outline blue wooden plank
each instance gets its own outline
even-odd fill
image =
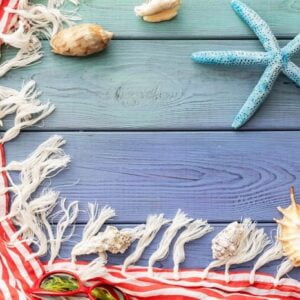
[[[214,236],[224,228],[225,224],[214,224],[214,231],[208,234],[201,239],[192,242],[186,245],[186,259],[182,266],[184,268],[203,268],[207,266],[212,259],[211,254],[211,241]],[[145,251],[140,260],[137,264],[143,266],[147,266],[150,255],[157,249],[161,236],[165,229],[162,229],[153,242]],[[71,250],[75,243],[80,240],[81,232],[83,228],[83,225],[77,225],[76,232],[73,239],[64,244],[60,255],[64,258],[69,258]],[[109,255],[108,264],[121,265],[127,255],[135,249],[135,244],[133,244],[129,250],[124,255]],[[276,271],[281,261],[280,260],[269,263],[259,271],[270,273],[268,274],[276,274]],[[172,252],[172,248],[169,255],[165,260],[156,263],[155,267],[166,268],[173,268]],[[260,224],[258,228],[264,228],[267,234],[273,238],[276,233],[276,227],[272,224]],[[232,267],[232,270],[250,270],[253,266],[253,261],[244,264]],[[298,268],[291,272],[290,276],[296,279],[300,279],[300,269]],[[80,258],[86,260],[91,260],[97,256],[84,256]],[[120,228],[134,226],[132,225],[127,225],[123,224],[118,226]],[[218,269],[222,271],[222,268]]]
[[[79,200],[84,211],[88,202],[97,202],[101,205],[110,205],[116,209],[118,216],[114,221],[120,223],[143,222],[149,213],[164,212],[171,217],[179,207],[194,217],[200,217],[222,222],[240,219],[242,217],[250,217],[258,221],[269,221],[278,216],[276,206],[287,206],[289,202],[289,186],[294,185],[300,194],[300,164],[299,159],[300,131],[290,132],[163,132],[101,133],[87,132],[61,133],[67,140],[66,152],[72,156],[73,161],[69,168],[51,181],[54,187],[70,200]],[[8,160],[23,158],[39,144],[54,133],[31,133],[23,133],[20,138],[7,145]],[[83,213],[80,221],[85,222],[88,216]],[[45,185],[50,185],[49,180]]]
[[[243,38],[251,38],[255,36],[249,29],[235,14],[230,5],[230,1],[207,0],[183,0],[179,15],[171,21],[158,24],[154,24],[143,22],[140,18],[136,17],[133,10],[135,6],[144,2],[144,0],[100,0],[90,0],[88,1],[81,1],[79,8],[79,13],[82,17],[84,22],[94,22],[99,23],[115,33],[117,38],[170,38],[174,39],[187,38],[226,38],[230,37]],[[259,13],[269,24],[276,35],[281,37],[292,36],[299,32],[300,22],[299,18],[300,0],[295,0],[291,1],[273,0],[259,1],[261,0],[243,0]]]
[[[32,78],[37,80],[39,86],[44,93],[43,99],[50,99],[57,107],[57,111],[46,121],[43,129],[60,130],[110,130],[135,129],[206,130],[231,129],[232,121],[258,81],[264,69],[260,67],[239,67],[205,66],[193,63],[190,57],[191,53],[202,50],[240,50],[259,51],[263,49],[258,41],[196,41],[192,40],[180,41],[126,41],[114,41],[104,53],[87,58],[68,58],[55,55],[51,53],[47,42],[44,43],[45,58],[42,62],[33,66],[12,71],[2,79],[1,84],[19,88],[23,81]],[[300,129],[300,90],[282,74],[275,85],[273,91],[263,106],[245,128],[250,129]],[[13,52],[7,51],[3,59],[10,57]],[[300,64],[300,57],[296,57],[295,63]],[[288,41],[282,41],[282,45]]]

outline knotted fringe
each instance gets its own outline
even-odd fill
[[[173,269],[174,277],[177,281],[178,280],[180,279],[179,268],[180,263],[182,263],[185,259],[185,249],[184,251],[185,244],[189,242],[200,238],[213,230],[213,229],[206,221],[199,219],[198,219],[187,225],[185,230],[181,233],[175,243],[173,253],[174,268]]]
[[[65,2],[65,0],[48,0],[48,7],[53,8],[58,8],[64,4]],[[80,1],[78,0],[70,0],[68,1],[75,5],[78,5]]]
[[[87,254],[94,253],[94,243],[90,242],[97,234],[100,230],[106,221],[112,218],[116,215],[114,210],[112,208],[105,206],[99,211],[97,205],[89,203],[89,211],[90,217],[88,223],[85,225],[82,236],[82,240],[77,244],[73,247],[71,254],[72,262],[76,262],[76,256]]]
[[[0,34],[0,39],[6,44],[19,49],[15,57],[6,61],[0,65],[0,77],[4,76],[6,73],[12,69],[26,66],[38,60],[42,57],[42,53],[40,51],[41,47],[41,43],[38,38],[34,35],[32,31],[27,31],[23,22],[20,22],[18,28],[15,32],[8,34]]]
[[[65,1],[59,0],[49,0],[48,7],[40,4],[32,4],[27,0],[20,0],[17,10],[6,6],[6,11],[16,15],[20,21],[15,27],[15,31],[7,33],[1,33],[0,38],[4,43],[20,50],[19,50],[14,58],[6,61],[0,65],[0,77],[6,74],[10,69],[26,66],[39,60],[43,55],[40,50],[42,46],[41,41],[38,39],[42,37],[50,38],[55,34],[66,26],[70,26],[74,24],[74,22],[81,19],[76,14],[72,13],[68,15],[65,15],[56,8]],[[76,0],[71,0],[75,5],[79,2]]]
[[[66,207],[65,199],[61,199],[61,212],[58,214],[62,214],[62,215],[57,224],[56,229],[56,236],[53,240],[54,233],[53,235],[52,229],[50,232],[50,223],[47,227],[48,234],[50,238],[49,242],[50,244],[50,257],[47,265],[52,265],[55,259],[59,254],[62,242],[65,242],[71,238],[74,232],[74,226],[70,233],[65,237],[65,233],[69,226],[74,223],[78,215],[79,211],[78,202],[74,201],[72,202]]]
[[[158,248],[151,256],[149,260],[148,267],[148,272],[152,277],[153,273],[153,266],[156,262],[165,258],[168,254],[170,245],[172,241],[175,237],[179,230],[184,227],[193,220],[187,217],[185,213],[184,213],[180,210],[179,209],[171,224],[167,230],[165,231]]]
[[[11,218],[16,226],[20,229],[9,239],[12,244],[24,241],[30,244],[35,244],[39,249],[27,259],[37,256],[41,256],[47,254],[48,242],[48,238],[44,232],[42,227],[46,226],[48,233],[50,225],[45,221],[56,205],[58,198],[58,193],[51,191],[46,191],[38,198],[30,200],[30,197],[47,177],[52,176],[67,166],[70,160],[69,156],[66,156],[60,147],[66,142],[60,136],[54,136],[38,147],[25,161],[21,162],[13,161],[3,170],[10,171],[20,171],[21,184],[15,185],[9,174],[7,175],[11,185],[9,191],[13,192],[15,196],[11,206],[10,212],[7,217]],[[56,243],[59,244],[62,236],[61,232],[65,231],[65,224],[72,218],[73,214],[69,213],[71,208],[63,210],[67,216],[65,221],[64,217],[58,224]],[[52,257],[57,251],[58,246],[50,248]],[[69,219],[68,214],[72,216]],[[50,240],[53,240],[52,235]]]
[[[9,171],[19,171],[21,183],[20,185],[15,185],[8,173],[8,178],[10,182],[11,186],[7,191],[11,191],[16,195],[12,202],[10,212],[7,217],[9,218],[13,218],[17,223],[21,210],[28,209],[28,205],[29,199],[33,192],[35,192],[41,183],[47,178],[54,175],[66,167],[70,161],[70,157],[66,155],[60,147],[66,143],[61,136],[53,136],[38,147],[25,161],[21,162],[14,161],[8,164],[4,170]]]
[[[262,252],[265,247],[270,243],[269,237],[265,234],[263,229],[257,229],[255,224],[250,219],[246,219],[242,222],[243,230],[243,235],[241,239],[240,243],[234,255],[222,260],[217,260],[210,263],[208,267],[204,270],[203,275],[203,279],[205,279],[212,268],[219,267],[225,265],[225,278],[226,282],[230,282],[229,270],[231,265],[236,264],[241,264],[249,261],[255,258],[258,254]]]
[[[11,244],[14,245],[20,241],[16,239],[20,236],[20,240],[29,244],[29,245],[33,244],[39,249],[28,258],[29,259],[33,257],[45,255],[48,251],[48,239],[46,235],[43,230],[43,226],[44,216],[48,216],[52,211],[56,204],[58,197],[58,193],[51,191],[45,191],[40,197],[33,200],[26,206],[28,207],[22,209],[18,215],[18,217],[14,219],[14,224],[20,228],[10,239]]]
[[[51,37],[64,28],[64,26],[70,26],[74,25],[74,21],[80,20],[80,18],[73,14],[67,16],[67,15],[62,14],[60,10],[51,7],[47,7],[43,5],[37,4],[32,5],[27,3],[27,5],[22,3],[22,8],[19,7],[18,9],[7,8],[8,12],[18,15],[20,19],[30,25],[28,31],[35,35],[41,35],[41,34],[45,37],[49,38]]]
[[[276,276],[274,280],[274,286],[278,286],[279,282],[281,278],[282,277],[289,272],[294,268],[294,263],[293,265],[292,261],[287,258],[281,263],[281,264],[277,272]]]
[[[0,140],[0,143],[4,143],[13,139],[18,136],[21,130],[25,128],[33,125],[37,123],[41,120],[45,118],[53,112],[56,106],[49,104],[51,103],[42,104],[38,99],[41,93],[40,91],[36,90],[34,81],[30,81],[24,85],[20,92],[10,89],[5,88],[1,88],[0,95],[1,96],[0,103],[0,118],[2,119],[8,115],[15,113],[14,126],[6,131],[3,136]]]
[[[82,268],[81,267],[78,271],[78,274],[81,280],[86,281],[87,281],[93,278],[104,278],[107,273],[106,269],[105,268],[106,263],[106,259],[101,258],[103,257],[98,257],[87,265]],[[76,265],[72,265],[75,266],[76,269]]]
[[[160,215],[150,215],[147,219],[144,232],[137,244],[135,251],[126,258],[123,264],[122,268],[122,272],[125,273],[127,268],[138,261],[146,248],[147,247],[148,247],[155,237],[163,225],[164,225],[170,221],[165,219],[163,214],[158,214]]]
[[[256,271],[268,263],[272,261],[277,260],[283,257],[283,251],[281,243],[278,241],[276,241],[276,242],[273,246],[268,249],[259,257],[254,266],[250,274],[249,279],[250,284],[253,284],[255,281],[255,275]]]

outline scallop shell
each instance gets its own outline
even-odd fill
[[[104,30],[101,26],[93,24],[82,24],[67,28],[55,34],[51,40],[51,44],[54,53],[69,56],[85,56],[93,54],[104,50],[107,46],[113,35],[111,32]]]
[[[278,207],[278,210],[282,213],[283,217],[281,220],[275,220],[279,226],[279,232],[278,239],[281,243],[283,248],[284,255],[288,257],[295,267],[300,267],[300,205],[296,203],[295,196],[294,188],[292,186],[290,190],[291,204],[289,207],[285,208]]]
[[[238,223],[239,222],[235,222],[231,223],[224,229],[219,233],[216,236],[212,241],[212,250],[213,258],[219,260],[221,260],[229,258],[233,256],[236,252],[241,242],[243,235],[244,231],[243,229],[243,225]]]

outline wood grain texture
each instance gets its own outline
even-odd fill
[[[23,80],[35,79],[44,94],[44,99],[50,99],[57,107],[57,111],[45,121],[44,130],[120,130],[124,129],[137,130],[141,129],[152,130],[164,129],[171,130],[229,130],[235,116],[253,89],[263,71],[261,67],[242,67],[204,66],[192,62],[190,58],[191,53],[202,50],[262,50],[261,45],[256,41],[189,41],[114,41],[104,53],[87,58],[82,59],[57,56],[51,53],[47,42],[44,43],[45,58],[39,63],[29,67],[11,71],[2,79],[1,84],[19,88]],[[260,110],[244,129],[300,129],[300,89],[282,74],[276,83],[272,93]],[[3,59],[11,57],[12,51],[7,49]],[[300,64],[300,58],[296,57],[295,62]]]
[[[136,17],[133,10],[135,6],[144,2],[144,0],[100,0],[82,0],[79,9],[79,14],[82,16],[83,22],[91,22],[98,23],[115,33],[115,39],[152,38],[159,39],[214,38],[251,38],[255,37],[249,29],[240,19],[230,7],[230,1],[210,0],[184,0],[178,16],[173,21],[156,24],[144,23],[140,18]],[[269,24],[275,34],[280,37],[291,37],[299,33],[300,23],[300,0],[245,0],[245,2],[258,12]]]
[[[246,217],[250,217],[257,221],[270,221],[279,216],[276,207],[289,205],[289,187],[293,184],[300,194],[300,165],[299,161],[300,131],[294,132],[249,132],[237,133],[231,132],[131,133],[62,133],[68,142],[65,148],[66,152],[71,155],[73,161],[69,168],[51,180],[52,186],[70,200],[79,200],[82,209],[86,212],[87,202],[97,202],[101,205],[109,205],[116,209],[118,216],[112,222],[123,223],[139,223],[144,221],[149,213],[157,213],[164,212],[170,217],[180,208],[193,217],[200,217],[217,222],[226,222]],[[15,159],[22,159],[53,133],[25,133],[15,141],[7,145],[8,161]],[[86,222],[88,216],[82,212],[79,221]],[[49,187],[50,180],[44,184]]]
[[[211,239],[227,225],[223,224],[213,224],[214,231],[200,239],[187,244],[185,248],[186,250],[186,259],[182,266],[184,268],[203,268],[207,266],[212,259],[211,252]],[[151,244],[146,250],[137,264],[143,266],[147,266],[149,257],[156,250],[161,239],[162,234],[165,229],[163,228]],[[76,232],[73,239],[65,243],[61,251],[61,258],[69,258],[71,250],[75,243],[80,240],[83,225],[77,225]],[[108,264],[121,265],[127,255],[135,249],[135,244],[133,244],[129,250],[124,255],[109,255]],[[261,269],[259,270],[271,274],[276,274],[277,268],[281,262],[281,259],[270,263]],[[164,260],[156,263],[155,266],[161,268],[173,268],[172,250],[172,246],[169,256]],[[276,234],[276,227],[272,224],[260,224],[258,228],[264,228],[266,233],[271,237],[274,238]],[[236,265],[232,266],[232,270],[251,270],[255,260],[241,265]],[[299,268],[288,274],[295,279],[300,279],[300,270]],[[78,257],[78,259],[91,260],[97,256],[91,256],[86,256]],[[119,228],[130,227],[134,225],[127,225],[123,224],[118,226]],[[221,271],[224,269],[220,268],[215,270]]]

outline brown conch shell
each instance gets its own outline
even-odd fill
[[[94,24],[83,24],[79,25],[73,26],[59,32],[52,37],[51,41],[51,45],[54,53],[62,55],[71,56],[85,56],[93,54],[104,50],[107,46],[113,35],[113,33],[104,30],[101,26]]]
[[[292,186],[290,190],[291,204],[289,207],[285,208],[278,207],[278,209],[283,215],[283,219],[279,220],[275,220],[279,226],[279,232],[278,239],[282,244],[284,255],[288,257],[295,267],[300,267],[300,205],[296,203],[294,189]]]

